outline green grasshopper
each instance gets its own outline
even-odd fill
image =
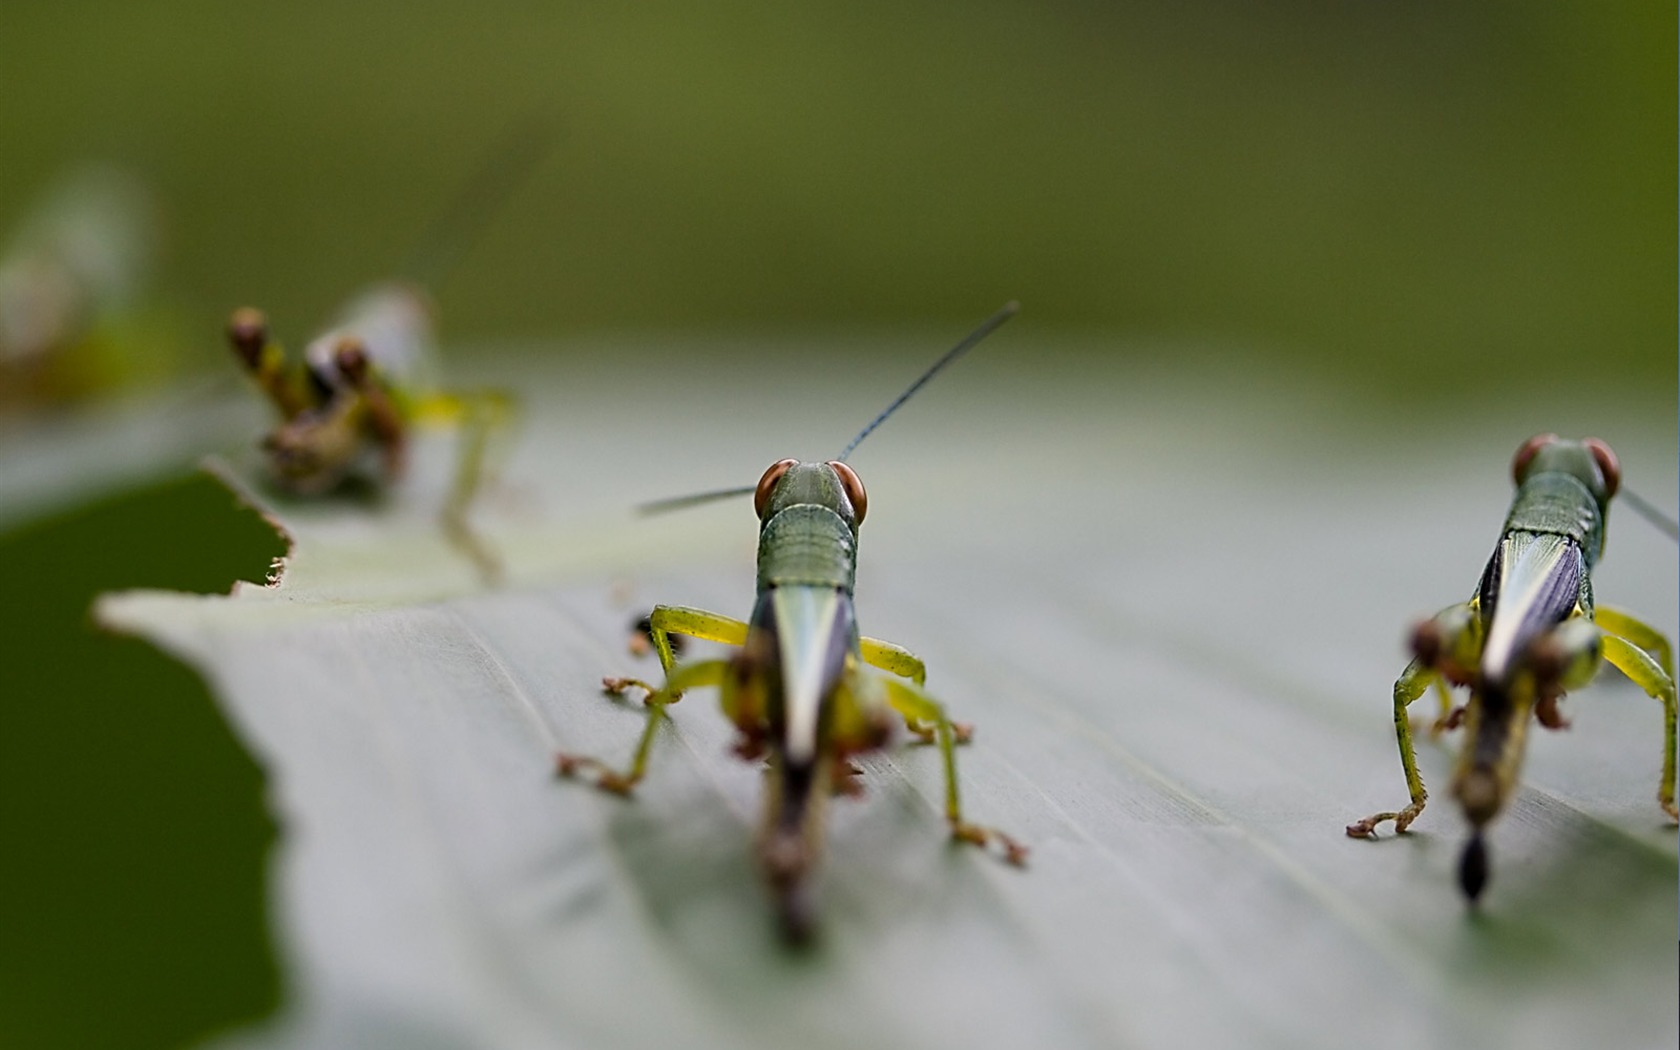
[[[1603,550],[1608,505],[1620,486],[1621,469],[1611,448],[1594,437],[1577,442],[1542,433],[1521,445],[1511,464],[1517,492],[1495,550],[1470,601],[1449,607],[1416,628],[1411,641],[1414,657],[1393,686],[1394,724],[1411,803],[1400,811],[1377,813],[1347,826],[1349,837],[1370,838],[1381,823],[1392,820],[1398,833],[1406,831],[1424,809],[1428,795],[1418,771],[1407,711],[1433,684],[1442,702],[1438,730],[1464,725],[1467,739],[1457,761],[1451,788],[1473,829],[1459,861],[1458,880],[1469,901],[1477,901],[1490,876],[1483,831],[1513,795],[1531,715],[1548,729],[1567,726],[1557,706],[1566,691],[1586,685],[1605,658],[1664,706],[1664,750],[1658,801],[1671,820],[1676,818],[1676,690],[1671,645],[1657,630],[1630,615],[1594,603],[1590,575]],[[1448,685],[1470,688],[1464,707],[1452,708]],[[1636,509],[1647,507],[1627,494]]]
[[[466,515],[479,484],[492,431],[505,427],[513,413],[513,400],[501,391],[444,391],[431,382],[436,356],[432,307],[423,287],[435,285],[459,257],[518,176],[538,159],[546,142],[523,127],[481,169],[425,239],[410,272],[429,274],[429,279],[378,283],[352,300],[332,327],[309,343],[300,359],[291,359],[271,337],[265,315],[249,306],[233,312],[227,334],[240,362],[277,411],[281,421],[261,442],[276,484],[297,495],[316,496],[333,490],[354,476],[392,484],[404,474],[411,431],[419,424],[440,423],[459,427],[458,465],[440,517],[446,537],[473,562],[488,583],[500,580],[500,560],[470,527]]]
[[[662,510],[750,492],[760,521],[756,604],[748,623],[694,608],[657,605],[648,618],[649,632],[666,677],[662,688],[629,677],[603,680],[612,694],[634,687],[645,691],[648,717],[629,767],[621,771],[593,758],[561,753],[556,760],[560,776],[591,769],[599,788],[626,796],[644,776],[654,735],[666,708],[693,687],[717,686],[723,711],[739,731],[735,752],[746,760],[769,757],[769,785],[757,850],[760,867],[778,902],[783,931],[794,941],[805,938],[812,926],[809,880],[819,856],[827,795],[860,791],[851,757],[888,745],[896,712],[912,733],[939,746],[945,782],[945,814],[955,840],[982,847],[995,843],[1010,863],[1023,865],[1028,850],[1007,834],[966,821],[960,804],[954,747],[969,735],[925,689],[924,662],[900,646],[859,635],[853,608],[858,530],[868,506],[865,488],[845,459],[863,439],[939,371],[1015,314],[1018,304],[1009,303],[944,355],[855,438],[835,460],[812,464],[784,458],[769,467],[755,486],[662,501],[643,510]],[[731,657],[677,664],[672,647],[673,634],[738,646]]]

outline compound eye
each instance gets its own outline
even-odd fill
[[[829,461],[828,465],[834,469],[840,480],[844,491],[854,511],[854,525],[860,525],[866,514],[868,500],[866,492],[861,481],[852,468],[842,462],[836,461]]]
[[[260,365],[261,353],[268,340],[267,322],[263,313],[257,309],[247,307],[235,310],[228,324],[228,335],[230,342],[250,369],[254,370]]]
[[[334,347],[334,362],[341,375],[353,385],[360,386],[367,377],[369,365],[367,348],[359,338],[347,336],[340,339]]]
[[[1615,454],[1605,442],[1596,438],[1587,438],[1583,442],[1598,465],[1604,478],[1607,498],[1615,495],[1619,488],[1621,477],[1619,462]]]
[[[762,476],[757,485],[754,496],[755,511],[760,520],[764,518],[771,494],[776,485],[792,466],[799,462],[795,459],[789,458],[778,461],[770,466]]]
[[[1551,433],[1543,433],[1530,438],[1517,450],[1512,462],[1512,470],[1513,480],[1520,485],[1524,479],[1529,467],[1537,453],[1543,448],[1559,440],[1558,435]]]

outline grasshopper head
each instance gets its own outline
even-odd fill
[[[785,509],[797,505],[814,504],[831,510],[849,524],[855,533],[864,518],[867,508],[867,495],[857,474],[843,462],[805,463],[790,458],[779,461],[768,468],[758,483],[754,497],[755,511],[762,522]]]
[[[1602,506],[1618,491],[1622,473],[1616,455],[1605,442],[1594,437],[1572,442],[1554,434],[1546,433],[1531,438],[1519,448],[1513,459],[1512,470],[1514,480],[1519,485],[1539,471],[1567,473],[1582,482]]]
[[[249,306],[235,310],[228,323],[227,332],[230,344],[246,368],[256,374],[262,367],[265,348],[269,345],[269,332],[266,317],[261,311]]]

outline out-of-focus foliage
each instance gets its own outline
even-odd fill
[[[69,161],[93,155],[128,162],[153,179],[171,219],[164,289],[201,315],[204,360],[217,354],[216,321],[240,302],[264,304],[285,332],[317,324],[355,286],[399,267],[432,216],[503,128],[538,111],[559,125],[558,148],[441,292],[445,333],[484,336],[620,328],[741,330],[968,318],[976,305],[1018,295],[1044,326],[1113,329],[1250,346],[1395,398],[1480,397],[1488,384],[1592,383],[1672,394],[1675,375],[1675,10],[1672,4],[1446,3],[1055,2],[746,4],[402,3],[239,5],[179,0],[139,6],[100,0],[9,9],[0,38],[1,227]]]
[[[226,590],[235,578],[261,579],[280,546],[272,531],[206,477],[151,486],[0,536],[0,635],[5,671],[0,693],[0,1032],[0,1045],[46,1049],[169,1048],[229,1023],[262,1015],[279,1000],[279,980],[267,920],[265,862],[273,832],[256,763],[236,741],[198,677],[143,645],[97,632],[87,613],[94,595],[111,586],[166,586],[198,591]]]

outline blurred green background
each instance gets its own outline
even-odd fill
[[[217,361],[219,320],[236,303],[264,304],[293,343],[355,287],[399,267],[428,223],[502,132],[526,114],[545,113],[561,128],[554,150],[440,292],[444,330],[452,340],[561,336],[607,329],[736,331],[967,320],[1014,296],[1041,330],[1115,331],[1244,347],[1383,396],[1481,394],[1487,385],[1593,382],[1674,394],[1676,289],[1675,5],[1423,2],[976,3],[630,4],[384,2],[264,5],[169,0],[13,5],[0,28],[0,225],[74,160],[117,160],[151,179],[168,213],[161,291],[193,314],[202,361]]]
[[[294,346],[352,290],[401,266],[430,222],[506,130],[535,113],[559,128],[554,146],[437,294],[451,352],[522,345],[560,352],[601,331],[716,336],[938,325],[956,331],[1012,296],[1025,304],[1022,323],[1095,353],[1150,352],[1149,368],[1173,367],[1173,347],[1216,348],[1388,411],[1476,411],[1494,401],[1588,390],[1673,418],[1676,383],[1676,12],[1673,3],[1417,2],[1052,2],[577,5],[557,2],[228,4],[197,0],[66,2],[9,6],[0,19],[0,240],[61,174],[86,161],[117,162],[149,182],[164,212],[165,242],[152,294],[180,318],[183,363],[206,373],[226,368],[219,327],[232,306],[261,304]],[[153,652],[91,634],[82,611],[98,590],[142,583],[213,591],[261,574],[275,543],[202,482],[164,485],[0,534],[0,575],[12,614],[0,776],[6,885],[0,891],[0,1045],[169,1046],[269,1008],[280,994],[259,911],[266,824],[256,772],[189,675]]]

